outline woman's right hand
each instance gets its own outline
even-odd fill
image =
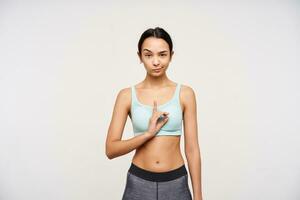
[[[152,136],[155,136],[157,133],[161,128],[168,120],[168,116],[166,116],[170,113],[166,112],[162,112],[157,110],[157,103],[154,99],[154,105],[152,115],[149,121],[148,130],[147,132]],[[157,120],[161,117],[163,117],[162,120]]]

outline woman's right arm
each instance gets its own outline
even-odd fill
[[[107,141],[106,150],[106,154],[109,159],[112,159],[117,157],[128,153],[137,148],[144,143],[150,139],[152,137],[146,132],[143,133],[127,140],[115,140],[108,142]]]
[[[106,146],[105,153],[106,151],[106,156],[110,159],[126,154],[130,152],[141,145],[149,139],[147,134],[141,134],[137,136],[127,140],[121,140],[124,128],[130,108],[131,99],[130,94],[132,93],[128,90],[131,88],[124,89],[120,90],[118,94],[115,102],[111,120],[108,130],[106,141]]]
[[[124,128],[130,108],[131,104],[131,93],[130,88],[125,88],[120,91],[117,96],[114,107],[112,116],[107,135],[106,142],[105,153],[106,151],[106,156],[110,159],[126,154],[137,148],[155,136],[162,126],[167,122],[168,118],[166,112],[161,112],[157,111],[157,105],[155,100],[154,103],[153,112],[149,122],[149,126],[147,131],[139,134],[138,135],[126,140],[121,140]],[[166,116],[163,120],[159,122],[157,120],[162,114]]]

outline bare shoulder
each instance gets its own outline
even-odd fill
[[[129,87],[125,87],[127,88],[123,88],[119,90],[117,96],[116,100],[116,104],[122,105],[124,107],[128,110],[130,109],[131,99],[131,88]]]
[[[195,104],[196,102],[196,95],[194,89],[190,86],[182,84],[181,86],[180,99],[182,103],[183,109],[184,111],[184,109],[192,104]]]
[[[131,88],[129,87],[125,87],[127,88],[123,88],[118,91],[118,96],[122,97],[123,98],[128,98],[129,97],[130,99],[131,92]]]
[[[185,85],[182,84],[181,87],[182,85],[181,90],[181,94],[182,100],[187,100],[191,98],[195,98],[195,92],[193,88],[191,86]]]

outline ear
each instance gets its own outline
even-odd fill
[[[137,52],[138,58],[139,56],[140,63],[142,63],[142,59],[140,54],[141,53]]]
[[[170,55],[170,62],[171,62],[174,52],[173,50]]]

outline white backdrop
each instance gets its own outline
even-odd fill
[[[177,1],[125,1],[76,1],[0,1],[0,193],[0,200],[94,200],[104,199],[117,200],[121,198],[125,184],[126,173],[134,152],[111,160],[105,157],[105,141],[115,99],[119,90],[137,83],[145,77],[145,71],[136,54],[138,38],[145,29],[160,26],[170,33],[174,43],[174,56],[167,73],[171,80],[191,86],[196,93],[198,113],[199,139],[202,161],[203,196],[205,200],[299,200],[300,170],[299,148],[300,137],[299,108],[300,96],[299,89],[300,3],[296,1],[211,1]],[[126,139],[133,136],[130,118],[128,118],[122,138]]]

